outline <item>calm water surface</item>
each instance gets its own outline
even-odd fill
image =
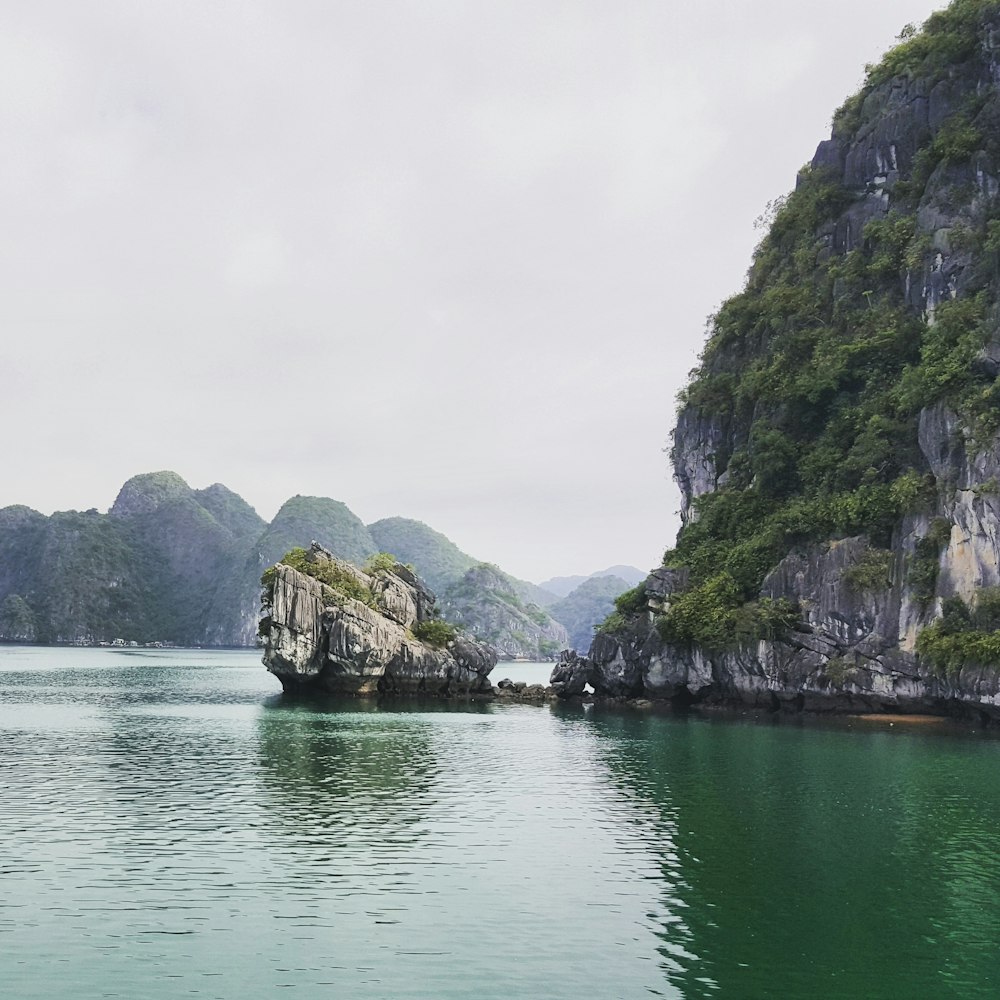
[[[599,710],[517,706],[455,707],[308,704],[285,699],[254,653],[0,647],[0,996],[6,998],[458,998],[821,997],[838,998],[997,997],[1000,993],[1000,742],[988,735],[924,727],[773,725]],[[494,673],[543,680],[549,668],[518,665]]]

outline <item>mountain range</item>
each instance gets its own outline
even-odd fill
[[[504,657],[550,657],[570,641],[566,628],[547,609],[563,596],[514,577],[463,552],[443,534],[418,521],[395,516],[366,525],[344,503],[329,498],[301,496],[290,497],[268,524],[246,501],[221,483],[195,490],[173,471],[140,474],[125,482],[109,512],[57,512],[48,517],[23,505],[0,508],[0,640],[45,642],[157,641],[181,645],[250,646],[256,643],[261,573],[293,548],[317,541],[340,557],[361,566],[378,552],[389,552],[414,568],[438,594],[447,619],[495,645]],[[594,607],[591,628],[611,610],[611,600]]]

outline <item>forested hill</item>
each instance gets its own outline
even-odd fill
[[[653,658],[667,655],[678,667],[661,689],[693,698],[740,694],[752,700],[786,696],[923,702],[950,697],[967,685],[962,670],[994,690],[997,678],[981,681],[982,668],[997,660],[998,514],[1000,387],[1000,2],[957,0],[918,30],[904,28],[899,45],[868,70],[865,83],[835,114],[832,134],[798,176],[793,193],[773,207],[773,219],[754,256],[745,287],[717,311],[697,370],[683,393],[671,454],[682,495],[682,531],[658,572],[618,605],[593,653],[598,657],[631,656],[639,678]]]
[[[324,497],[294,496],[285,503],[268,524],[240,497],[220,483],[197,491],[174,472],[164,471],[136,476],[124,484],[109,512],[59,512],[47,517],[22,505],[0,509],[0,640],[49,642],[158,641],[179,644],[254,645],[257,633],[261,573],[291,549],[315,541],[361,568],[378,551],[389,551],[424,574],[442,596],[454,590],[453,607],[464,625],[490,619],[490,638],[511,655],[552,655],[565,639],[565,632],[538,606],[541,595],[549,604],[554,597],[491,566],[489,574],[478,571],[479,561],[459,550],[449,539],[420,522],[396,517],[367,526],[342,502]],[[494,611],[500,592],[508,599],[502,621]]]

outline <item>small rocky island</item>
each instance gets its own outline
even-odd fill
[[[265,642],[263,663],[281,682],[286,693],[312,691],[354,695],[399,694],[451,697],[494,693],[488,676],[498,660],[495,649],[464,635],[437,616],[435,596],[410,568],[385,555],[373,557],[362,571],[314,542],[309,550],[294,549],[262,576],[264,612],[259,631]]]

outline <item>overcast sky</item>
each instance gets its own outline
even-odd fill
[[[109,506],[123,480],[138,472],[173,468],[196,487],[223,481],[269,518],[290,494],[318,494],[344,500],[365,522],[396,514],[424,520],[472,553],[531,580],[624,562],[650,568],[675,537],[679,502],[665,455],[679,389],[703,342],[705,317],[742,284],[763,206],[792,187],[796,172],[828,133],[831,114],[906,22],[921,22],[940,2],[848,0],[811,5],[797,0],[602,0],[398,0],[193,0],[9,0],[0,6],[0,368],[4,450],[0,505],[24,503],[43,511]]]

